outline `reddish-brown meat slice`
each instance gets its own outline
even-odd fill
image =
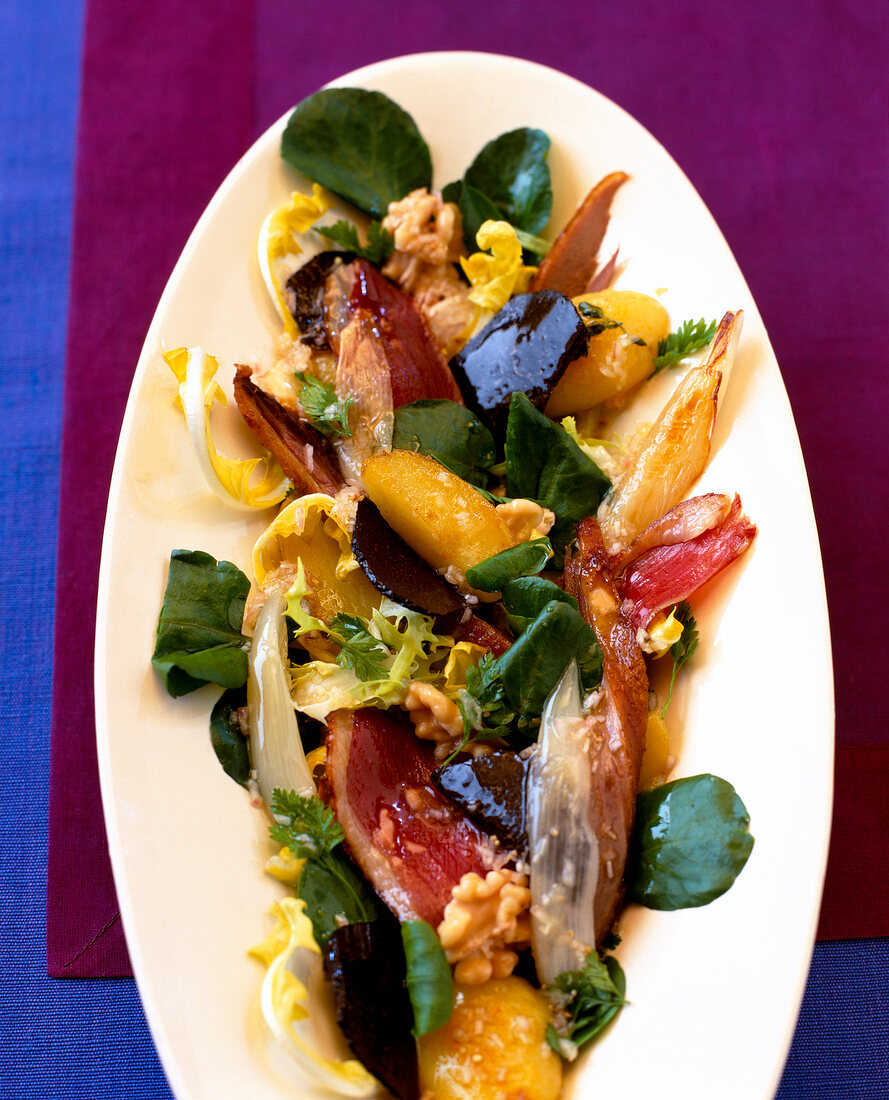
[[[687,541],[658,546],[639,556],[628,568],[621,582],[625,611],[634,627],[647,627],[658,610],[678,604],[715,576],[750,546],[756,534],[756,527],[742,511],[740,497],[735,495],[728,515],[720,524]]]
[[[379,895],[401,920],[420,918],[437,927],[455,885],[468,871],[484,876],[491,867],[493,849],[487,837],[440,794],[430,779],[436,767],[432,744],[418,739],[408,718],[399,712],[367,708],[356,711],[336,711],[328,720],[326,775],[334,809],[342,826],[350,852]]]
[[[595,278],[599,251],[609,220],[610,205],[617,190],[629,177],[625,172],[614,172],[605,177],[591,190],[542,261],[530,285],[531,290],[551,289],[559,291],[570,298],[586,292]]]
[[[623,900],[623,876],[633,824],[641,761],[644,750],[648,707],[648,676],[634,629],[621,612],[620,600],[607,565],[608,559],[597,521],[591,517],[578,524],[576,548],[565,557],[565,590],[577,599],[580,611],[594,629],[603,654],[602,700],[596,713],[603,720],[595,725],[591,741],[592,797],[591,818],[599,839],[599,876],[595,899],[596,934],[597,944],[609,932]]]
[[[512,640],[496,627],[475,615],[471,615],[466,621],[458,624],[452,632],[456,640],[471,643],[488,649],[494,657],[498,657],[509,649],[512,644]]]
[[[349,299],[352,309],[365,309],[373,316],[382,340],[390,370],[393,404],[395,408],[425,398],[445,398],[463,405],[463,399],[446,360],[434,341],[425,321],[408,295],[382,275],[376,267],[364,260],[355,260],[351,266],[352,280]]]
[[[320,493],[335,495],[344,484],[335,451],[330,441],[309,423],[299,418],[251,381],[251,368],[238,365],[234,383],[234,394],[239,409],[245,421],[264,447],[274,455],[287,477],[292,481],[297,494]]]

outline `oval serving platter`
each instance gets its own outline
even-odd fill
[[[555,199],[550,233],[562,226],[593,182],[619,168],[632,176],[616,198],[603,254],[618,243],[625,268],[616,285],[660,295],[674,323],[742,308],[746,314],[740,348],[715,431],[712,459],[698,490],[738,491],[759,532],[753,550],[694,601],[702,643],[679,683],[670,711],[679,757],[674,777],[712,771],[733,783],[748,807],[756,846],[746,868],[728,894],[702,909],[663,914],[631,907],[623,917],[618,953],[627,976],[629,1004],[609,1031],[568,1073],[565,1098],[624,1093],[640,1096],[766,1100],[773,1096],[791,1039],[813,944],[825,866],[832,792],[833,704],[828,622],[818,542],[803,461],[783,382],[759,314],[725,239],[686,177],[657,141],[617,105],[570,77],[529,62],[483,53],[415,55],[372,65],[334,83],[383,91],[412,114],[431,149],[437,187],[459,176],[486,140],[523,125],[548,132]],[[174,403],[175,381],[159,355],[163,349],[198,344],[221,359],[220,381],[236,364],[269,355],[280,328],[255,261],[257,233],[267,213],[305,183],[279,160],[281,118],[234,167],[193,231],[159,304],[137,367],[114,466],[100,576],[96,654],[96,714],[101,781],[111,856],[129,950],[152,1035],[177,1100],[324,1096],[279,1057],[267,1041],[257,1002],[263,970],[246,952],[268,932],[267,910],[283,888],[261,870],[270,852],[264,815],[222,771],[209,744],[208,719],[215,688],[172,701],[149,666],[171,549],[199,549],[249,568],[251,545],[269,517],[229,511],[204,487]],[[219,416],[222,444],[244,445],[232,407]]]

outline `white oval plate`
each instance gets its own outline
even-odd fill
[[[681,730],[677,776],[710,771],[731,780],[749,808],[756,843],[748,865],[728,895],[701,909],[668,914],[631,909],[624,917],[620,950],[632,1004],[568,1076],[565,1097],[631,1095],[752,1100],[772,1097],[789,1047],[814,939],[827,849],[832,789],[833,703],[829,632],[818,542],[800,448],[780,372],[750,292],[717,226],[685,176],[655,139],[616,105],[573,79],[532,63],[492,55],[449,53],[400,58],[351,73],[337,83],[384,91],[410,112],[431,146],[437,186],[459,177],[486,140],[521,125],[540,127],[550,135],[555,204],[551,226],[560,227],[593,182],[616,168],[633,176],[617,195],[607,241],[621,245],[622,286],[661,294],[674,322],[743,308],[746,316],[739,354],[720,416],[704,488],[738,492],[760,531],[753,550],[694,602],[702,641],[670,708],[673,727]],[[249,549],[268,516],[244,519],[207,493],[190,453],[161,349],[198,344],[219,357],[228,376],[234,363],[269,354],[280,326],[262,284],[255,257],[257,232],[266,214],[300,183],[277,155],[283,118],[237,164],[198,223],[166,288],[139,360],[113,474],[100,580],[96,661],[96,707],[101,780],[114,873],[131,957],[153,1037],[178,1100],[308,1097],[317,1092],[276,1065],[256,1009],[262,970],[245,952],[268,931],[267,909],[281,888],[261,870],[269,850],[263,817],[220,768],[209,745],[208,716],[216,692],[208,688],[179,700],[169,699],[148,664],[171,549],[201,549],[249,568]]]

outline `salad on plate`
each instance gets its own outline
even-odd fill
[[[548,240],[552,190],[546,133],[522,127],[488,141],[459,179],[435,191],[431,151],[409,114],[380,92],[340,87],[320,91],[293,109],[280,148],[298,187],[258,228],[258,264],[282,323],[275,358],[236,366],[231,384],[238,410],[263,452],[241,460],[221,455],[211,432],[211,409],[224,398],[217,348],[182,347],[165,353],[199,469],[225,506],[270,513],[249,564],[217,560],[201,550],[173,549],[152,662],[169,694],[179,697],[209,683],[224,688],[210,715],[211,740],[222,767],[269,817],[270,871],[287,887],[273,909],[273,929],[252,952],[266,967],[260,998],[266,1024],[303,1073],[339,1095],[556,1100],[569,1066],[632,1000],[618,957],[621,912],[628,903],[666,910],[706,905],[728,890],[753,849],[747,810],[728,780],[709,774],[677,778],[669,709],[676,677],[698,647],[694,594],[749,549],[757,533],[735,492],[689,495],[707,465],[713,428],[741,332],[742,312],[675,324],[657,296],[632,289],[632,264],[601,252],[613,200],[633,180],[617,170],[595,184],[566,226]],[[656,375],[679,378],[655,420],[619,436],[612,425]]]

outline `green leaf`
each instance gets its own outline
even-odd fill
[[[216,702],[211,713],[210,722],[210,734],[212,747],[225,773],[241,785],[246,787],[250,776],[251,766],[247,742],[237,717],[237,711],[246,704],[246,692],[243,687],[226,690]]]
[[[677,673],[681,667],[691,659],[697,647],[699,639],[696,623],[689,604],[685,601],[681,601],[673,610],[674,618],[683,624],[683,629],[679,638],[670,648],[670,652],[673,662],[667,699],[660,713],[661,719],[665,718],[666,712],[671,702]]]
[[[300,795],[295,792],[274,788],[272,800],[272,814],[274,821],[269,830],[270,837],[278,843],[289,848],[297,858],[319,858],[330,853],[342,842],[344,835],[342,828],[331,810],[317,797]]]
[[[488,479],[487,472],[495,462],[496,454],[494,438],[488,428],[467,408],[446,399],[422,399],[395,409],[392,447],[396,449],[418,452],[432,457],[458,476],[476,486],[485,487]]]
[[[420,919],[401,922],[401,932],[407,967],[406,982],[414,1015],[413,1036],[419,1037],[437,1029],[447,1023],[452,1014],[454,994],[450,968],[438,937],[431,925]]]
[[[371,634],[363,620],[358,617],[340,613],[330,623],[330,636],[342,646],[335,660],[343,668],[352,668],[359,679],[366,682],[387,679],[390,673],[385,661],[390,655],[383,643]]]
[[[171,553],[168,580],[158,622],[152,665],[160,675],[169,694],[176,697],[186,694],[208,683],[215,683],[227,688],[238,687],[246,682],[248,665],[246,649],[249,641],[241,632],[245,602],[250,586],[248,578],[231,562],[215,560],[210,554],[199,551],[176,550]]]
[[[281,154],[287,163],[375,218],[383,218],[390,202],[401,199],[414,189],[432,186],[432,167],[429,149],[410,115],[382,93],[352,88],[335,88],[320,91],[301,102],[291,113],[282,138]]]
[[[318,224],[313,227],[317,232],[338,244],[348,251],[377,265],[382,265],[394,250],[394,236],[378,221],[373,221],[369,224],[366,237],[366,241],[363,245],[359,239],[356,226],[344,220],[339,220],[331,225]]]
[[[300,406],[315,428],[328,437],[349,437],[352,433],[348,423],[349,409],[353,402],[353,397],[340,398],[333,387],[307,372],[296,372],[296,377],[301,383],[298,398]]]
[[[466,579],[472,587],[487,592],[500,591],[509,581],[539,573],[552,556],[552,550],[549,540],[544,537],[521,543],[502,551],[466,570]]]
[[[485,145],[464,174],[464,183],[484,194],[498,209],[500,218],[531,234],[538,234],[548,223],[552,206],[552,195],[550,171],[546,161],[551,139],[540,129],[521,128],[501,135]]]
[[[712,341],[717,325],[715,320],[708,323],[701,319],[696,322],[692,320],[685,321],[678,329],[659,342],[657,355],[654,361],[654,373],[673,366],[692,353],[706,346]]]
[[[577,659],[584,687],[588,691],[597,685],[601,677],[601,654],[594,631],[574,607],[560,600],[552,600],[509,649],[496,660],[497,671],[507,699],[521,719],[528,720],[539,716],[548,697],[572,659]]]
[[[525,497],[535,500],[555,513],[557,521],[549,536],[558,555],[573,537],[576,523],[596,512],[601,499],[610,487],[610,480],[583,451],[564,429],[535,408],[524,393],[517,391],[511,397],[506,432],[506,464],[507,492],[514,497]]]
[[[632,900],[653,909],[672,910],[705,905],[728,890],[746,863],[755,842],[749,832],[749,814],[731,784],[716,776],[706,774],[677,780],[638,795],[636,819],[627,870],[627,883]]]
[[[312,921],[316,941],[323,947],[332,931],[343,923],[374,920],[379,914],[379,904],[376,896],[357,869],[339,848],[344,836],[342,828],[331,810],[317,797],[309,797],[275,788],[272,799],[272,812],[275,822],[269,829],[271,839],[288,848],[295,857],[306,860],[297,883],[297,896],[305,900],[307,913]]]
[[[552,581],[537,576],[529,577],[525,576],[509,581],[503,585],[501,592],[501,602],[507,613],[507,624],[515,636],[521,634],[552,600],[561,601],[578,610],[577,601]]]
[[[617,959],[611,955],[601,959],[595,951],[589,951],[581,971],[564,971],[554,979],[552,988],[569,998],[564,1008],[569,1015],[568,1037],[578,1048],[587,1044],[607,1026],[625,1004],[626,981],[624,973]],[[561,1053],[557,1034],[554,1028],[546,1034],[550,1044],[557,1053]]]
[[[442,196],[445,201],[455,203],[460,208],[464,242],[470,254],[478,250],[477,235],[482,224],[488,220],[503,220],[503,213],[490,198],[476,188],[461,180],[447,185],[443,190]]]
[[[332,932],[344,924],[376,920],[380,914],[380,902],[367,882],[345,855],[337,852],[318,860],[309,859],[300,873],[296,890],[297,896],[305,902],[307,914],[312,922],[315,941],[323,948]]]

